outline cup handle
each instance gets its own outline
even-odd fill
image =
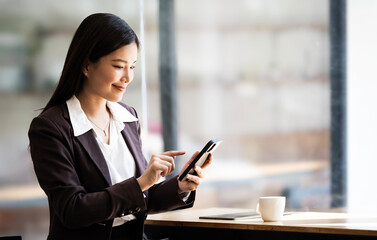
[[[259,203],[257,203],[256,211],[259,215],[260,214],[260,210]]]

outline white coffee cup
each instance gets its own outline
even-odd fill
[[[285,208],[285,204],[286,200],[284,196],[270,196],[268,197],[260,197],[258,202],[256,211],[261,214],[262,219],[267,222],[277,221],[281,221]]]

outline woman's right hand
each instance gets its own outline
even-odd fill
[[[152,155],[152,156],[147,167],[145,171],[137,180],[141,189],[143,192],[148,189],[152,186],[162,177],[164,177],[170,174],[174,170],[175,166],[174,161],[176,157],[176,156],[183,155],[186,153],[183,151],[169,151],[158,155]]]

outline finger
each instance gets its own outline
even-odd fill
[[[168,151],[161,154],[163,155],[167,155],[173,157],[183,155],[187,152],[184,151]]]
[[[158,157],[159,158],[166,161],[173,163],[174,161],[174,157],[166,155],[164,155],[160,154],[162,155],[157,155]]]
[[[188,174],[187,177],[187,179],[191,181],[195,186],[196,184],[196,189],[201,183],[201,179],[197,176],[193,176],[195,175]]]
[[[174,158],[169,156],[161,155],[159,157],[163,164],[163,162],[165,162],[164,164],[168,163],[169,164],[168,166],[170,167],[169,174],[175,169],[175,165]]]
[[[209,154],[209,156],[205,162],[202,166],[201,168],[203,169],[207,167],[212,163],[213,159],[213,155],[211,154]]]
[[[164,156],[162,158],[166,158],[165,159],[161,159],[161,157],[162,156],[154,155],[153,155],[148,165],[149,166],[153,169],[155,169],[152,171],[158,171],[160,176],[165,176],[171,173],[174,169],[175,165],[172,157]]]
[[[196,173],[199,178],[204,178],[203,172],[201,167],[197,166],[195,166],[194,169]]]
[[[158,162],[159,165],[167,167],[166,175],[172,174],[171,173],[174,169],[175,167],[174,162],[164,161],[166,160],[160,159]]]
[[[169,167],[165,165],[160,165],[159,168],[160,176],[164,177],[168,175],[169,169]]]

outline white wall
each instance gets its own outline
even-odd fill
[[[377,72],[376,68],[377,62],[377,0],[349,0],[348,3],[348,72],[348,134],[348,211],[362,213],[362,212],[377,213],[377,191],[376,187],[377,181]]]

